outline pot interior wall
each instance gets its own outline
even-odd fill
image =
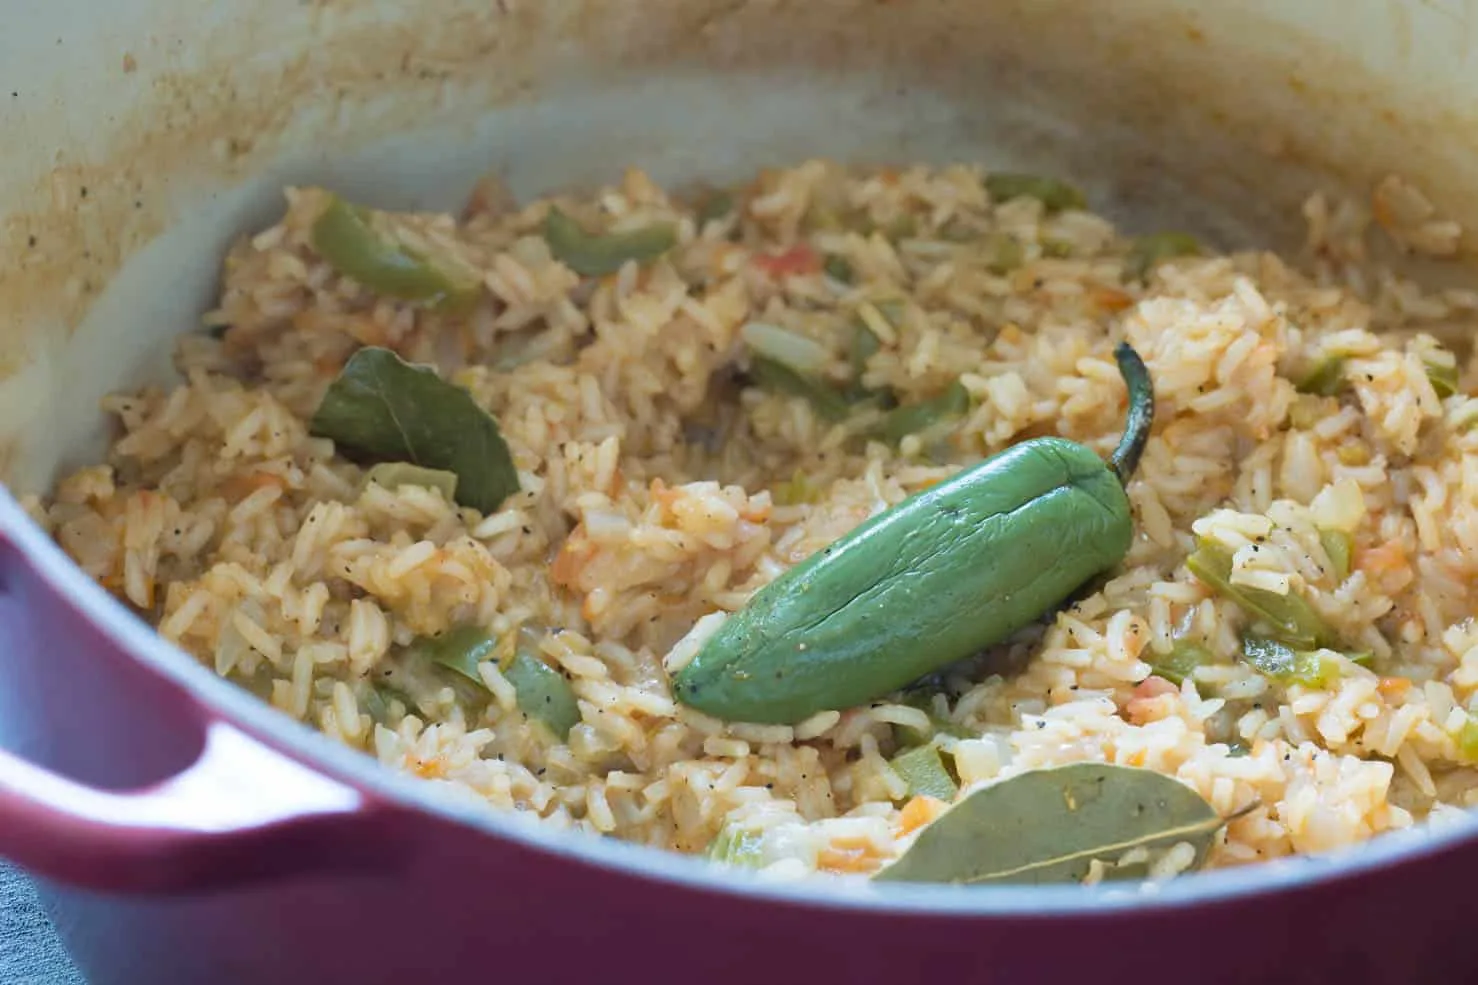
[[[959,160],[1064,173],[1086,186],[1095,205],[1134,230],[1189,227],[1223,246],[1298,247],[1302,197],[1318,186],[1360,193],[1394,168],[1419,181],[1449,214],[1478,219],[1478,186],[1462,173],[1478,139],[1466,96],[1478,90],[1478,65],[1466,62],[1466,4],[1214,4],[1175,0],[903,0],[871,2],[657,0],[628,4],[446,0],[416,3],[275,0],[212,4],[204,20],[187,0],[145,0],[107,5],[58,0],[0,37],[0,107],[11,141],[0,193],[0,478],[17,491],[42,491],[60,468],[98,458],[107,431],[97,401],[106,392],[168,377],[171,337],[195,327],[215,288],[220,256],[236,234],[272,221],[283,183],[322,183],[376,205],[455,209],[481,173],[500,171],[522,197],[556,186],[613,180],[630,163],[673,183],[741,177],[756,168],[821,155],[862,163]]]

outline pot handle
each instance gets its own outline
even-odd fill
[[[140,894],[222,889],[322,869],[384,867],[390,839],[366,830],[383,826],[382,812],[369,806],[363,794],[287,758],[231,726],[216,721],[207,727],[202,753],[194,763],[170,779],[145,790],[113,792],[78,783],[0,749],[0,853],[35,874],[86,889]]]
[[[397,857],[406,811],[302,763],[231,724],[183,685],[148,667],[130,651],[155,642],[132,618],[76,568],[0,487],[0,663],[42,656],[46,676],[105,672],[114,710],[146,717],[159,741],[183,748],[189,763],[154,785],[134,790],[107,790],[66,776],[0,747],[0,854],[35,874],[85,889],[142,894],[214,890],[326,870],[384,871]]]

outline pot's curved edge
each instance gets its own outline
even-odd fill
[[[885,890],[867,883],[843,887],[817,880],[775,882],[716,867],[694,857],[633,844],[522,824],[495,810],[483,810],[437,793],[434,787],[396,773],[285,716],[216,675],[165,640],[71,562],[4,487],[0,485],[0,527],[43,582],[118,643],[118,652],[187,690],[205,708],[286,755],[386,803],[420,810],[535,851],[557,856],[626,877],[665,882],[688,890],[797,906],[881,911],[915,916],[1039,918],[1111,916],[1198,905],[1217,905],[1267,893],[1304,890],[1371,876],[1401,863],[1465,848],[1478,852],[1478,815],[1394,833],[1333,853],[1276,860],[1258,865],[1212,871],[1138,890],[1071,887],[999,887],[960,892],[958,888],[891,885]]]

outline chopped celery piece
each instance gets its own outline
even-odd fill
[[[879,434],[887,443],[896,444],[908,435],[922,431],[951,418],[962,416],[970,410],[970,394],[959,381],[955,381],[939,396],[912,404],[897,407],[885,416],[879,428]]]
[[[660,223],[632,231],[599,235],[588,232],[558,208],[551,208],[546,216],[543,233],[552,255],[576,272],[584,276],[603,276],[617,272],[628,262],[646,263],[656,259],[676,246],[676,229],[669,223]]]
[[[1213,654],[1203,645],[1187,640],[1177,640],[1173,643],[1171,651],[1163,656],[1157,656],[1150,662],[1153,670],[1156,675],[1178,686],[1193,676],[1195,669],[1213,662]]]
[[[1290,405],[1288,419],[1291,426],[1297,429],[1306,429],[1311,428],[1326,416],[1326,405],[1324,399],[1314,394],[1299,394]]]
[[[1194,576],[1224,597],[1236,603],[1251,616],[1269,625],[1274,638],[1290,646],[1312,648],[1332,642],[1333,635],[1322,618],[1303,597],[1291,592],[1284,596],[1267,590],[1232,584],[1231,579],[1233,557],[1231,551],[1212,541],[1201,539],[1197,551],[1187,559],[1187,566]]]
[[[1460,755],[1465,761],[1472,762],[1478,761],[1478,717],[1470,711],[1466,720],[1456,737]]]
[[[520,644],[513,659],[501,672],[515,689],[517,705],[529,718],[543,723],[562,741],[567,739],[571,729],[582,720],[577,699],[569,682],[562,673],[545,663],[531,646]]]
[[[878,338],[866,324],[859,320],[853,324],[853,333],[849,350],[849,359],[854,380],[860,389],[860,381],[865,372],[868,361],[882,348]]]
[[[823,272],[832,279],[846,285],[852,285],[855,280],[855,271],[848,258],[835,254],[828,254],[823,264]]]
[[[389,725],[393,717],[391,712],[397,702],[400,706],[404,715],[420,714],[420,710],[412,699],[402,691],[387,684],[375,683],[369,687],[363,701],[363,706],[374,722],[383,725]]]
[[[697,216],[700,230],[710,222],[725,218],[733,212],[736,204],[736,199],[732,193],[720,190],[709,194],[704,200],[698,211]]]
[[[797,373],[808,374],[816,373],[824,369],[830,358],[827,348],[817,341],[792,330],[764,322],[750,321],[741,328],[740,337],[753,353],[781,363]]]
[[[735,866],[758,867],[763,863],[763,833],[731,824],[724,826],[707,849],[707,857],[712,861]]]
[[[400,243],[385,225],[392,217],[347,202],[335,196],[315,221],[310,236],[313,249],[339,273],[380,294],[410,301],[435,302],[458,302],[474,298],[481,286],[476,273],[447,257],[426,256]]]
[[[1439,398],[1444,399],[1459,393],[1459,372],[1456,365],[1443,365],[1427,362],[1425,364],[1427,376]]]
[[[1021,267],[1025,258],[1025,252],[1021,244],[1016,238],[1009,235],[1000,235],[987,242],[986,248],[989,258],[987,268],[993,275],[1002,276]]]
[[[946,802],[952,802],[958,792],[958,786],[949,773],[936,746],[929,744],[908,750],[894,757],[889,763],[907,784],[911,796],[930,796]]]
[[[568,681],[536,655],[528,629],[521,629],[518,645],[511,661],[501,668],[503,675],[515,689],[517,706],[530,718],[544,723],[562,740],[580,719],[577,701]],[[483,629],[475,625],[465,625],[436,636],[421,637],[412,646],[433,663],[450,670],[486,690],[479,668],[482,663],[497,659],[498,643]]]
[[[977,738],[975,733],[947,719],[941,717],[934,712],[933,691],[917,689],[903,693],[899,703],[922,710],[928,715],[930,724],[928,733],[911,726],[894,725],[894,734],[900,746],[907,747],[924,745],[931,743],[941,734],[957,738]]]
[[[974,230],[961,217],[957,216],[947,221],[939,230],[938,234],[940,239],[948,242],[961,243],[971,242],[978,238],[979,234]]]
[[[435,636],[422,636],[411,645],[433,663],[452,671],[482,687],[486,687],[477,667],[482,663],[496,658],[497,642],[482,628],[475,625],[464,625]]]
[[[844,395],[826,383],[803,374],[776,360],[756,355],[751,358],[750,374],[756,383],[768,390],[804,398],[823,419],[837,421],[846,417],[851,409]]]
[[[1072,185],[1055,178],[1022,173],[1003,172],[987,175],[985,186],[992,200],[1002,202],[1024,197],[1038,200],[1048,212],[1054,212],[1085,208],[1086,199],[1082,192]]]
[[[887,322],[896,329],[901,324],[904,317],[905,309],[904,301],[893,299],[876,302],[874,306]]]
[[[918,231],[918,221],[913,215],[903,215],[890,222],[884,231],[885,237],[894,242],[916,236]]]
[[[1320,543],[1330,560],[1334,577],[1337,583],[1342,583],[1349,577],[1352,568],[1353,538],[1349,533],[1340,530],[1320,529],[1319,534]]]
[[[1340,670],[1337,662],[1318,651],[1296,650],[1277,640],[1260,637],[1250,636],[1243,640],[1243,653],[1248,663],[1262,674],[1284,685],[1297,684],[1313,688],[1325,688],[1340,676]]]
[[[449,503],[454,502],[458,483],[458,475],[451,471],[427,468],[403,462],[387,462],[373,466],[366,475],[366,483],[373,483],[391,491],[404,486],[416,486],[438,490]]]
[[[1336,396],[1344,390],[1346,383],[1344,371],[1346,359],[1342,356],[1332,355],[1323,358],[1296,386],[1299,392],[1321,396]]]
[[[1144,280],[1153,268],[1162,261],[1177,257],[1198,255],[1201,251],[1199,241],[1189,234],[1177,232],[1160,232],[1138,238],[1131,247],[1125,261],[1124,271],[1128,280]]]
[[[775,503],[781,506],[790,506],[814,503],[819,499],[820,490],[810,481],[803,471],[797,469],[790,479],[779,483],[772,489],[772,496]]]

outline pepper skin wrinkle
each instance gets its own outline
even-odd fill
[[[820,711],[852,707],[874,701],[952,663],[1002,641],[1058,607],[1088,580],[1122,561],[1133,536],[1132,512],[1118,473],[1088,448],[1070,440],[1048,437],[1018,444],[877,516],[759,591],[745,608],[729,617],[673,680],[674,694],[684,704],[725,720],[792,725]],[[1130,386],[1137,443],[1151,424],[1152,390],[1137,356],[1125,345],[1117,354]]]

